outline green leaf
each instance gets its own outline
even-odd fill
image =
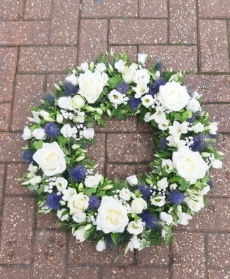
[[[118,233],[110,233],[110,235],[114,243],[117,245],[117,241]]]
[[[34,142],[34,146],[37,150],[42,148],[43,142],[44,141],[39,140],[41,141],[36,141]]]
[[[108,83],[111,88],[115,88],[122,80],[120,76],[121,75],[115,75],[115,76],[109,79],[108,82]]]

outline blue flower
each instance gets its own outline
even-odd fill
[[[111,248],[114,248],[116,245],[112,239],[110,234],[105,234],[106,247],[107,246]]]
[[[195,120],[195,116],[193,115],[185,121],[189,122],[187,123],[193,123]]]
[[[117,86],[116,89],[117,91],[123,94],[127,94],[126,93],[130,88],[129,84],[128,84],[124,82],[120,82]]]
[[[31,163],[34,161],[33,158],[33,154],[34,156],[35,151],[31,150],[24,150],[21,154],[21,158],[25,161],[30,164]]]
[[[160,144],[159,142],[161,150],[167,151],[169,147],[168,144],[169,143],[166,137],[162,137],[160,140]]]
[[[159,71],[162,76],[163,73],[163,65],[161,61],[157,61],[155,67],[155,71]]]
[[[63,85],[63,88],[65,92],[65,96],[72,96],[78,92],[79,91],[79,87],[74,86],[73,84],[69,82],[65,82]]]
[[[200,152],[206,148],[209,142],[208,138],[204,138],[206,137],[202,134],[200,135],[194,136],[193,139],[193,143],[190,147],[194,152],[198,151]]]
[[[139,215],[147,228],[159,228],[160,226],[159,222],[158,224],[159,219],[152,216],[150,212],[146,210],[144,211],[140,214]]]
[[[86,175],[86,168],[83,166],[78,166],[76,167],[70,171],[70,175],[71,177],[74,182],[83,181]]]
[[[96,210],[98,209],[100,205],[100,201],[99,198],[93,195],[89,197],[89,208],[92,210]]]
[[[152,193],[152,189],[144,183],[143,183],[139,186],[138,190],[139,188],[139,190],[142,195],[143,199],[148,200],[150,197]]]
[[[170,192],[167,198],[168,198],[168,200],[172,203],[176,205],[178,205],[182,203],[184,199],[184,194],[180,192],[177,190]]]
[[[50,106],[54,106],[55,102],[56,98],[57,99],[56,95],[51,92],[44,94],[42,98],[43,101],[47,101],[48,102]]]
[[[61,206],[60,202],[62,198],[62,195],[57,195],[57,193],[52,193],[50,194],[49,194],[46,200],[46,201],[45,205],[51,209],[58,210]]]
[[[136,98],[135,97],[131,98],[129,103],[131,108],[133,109],[131,110],[137,110],[140,103],[141,103],[141,99],[140,98]]]
[[[159,88],[161,85],[165,85],[165,82],[163,78],[159,78],[158,80],[154,81],[152,85],[150,86],[148,94],[153,96],[157,94],[159,92]]]
[[[44,128],[45,132],[48,137],[53,138],[57,137],[58,133],[59,135],[59,130],[58,126],[54,123],[53,122],[49,122],[45,124]]]
[[[213,181],[211,177],[209,177],[209,181],[207,183],[210,187],[211,190],[214,186],[214,185]]]

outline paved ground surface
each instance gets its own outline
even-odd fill
[[[1,218],[0,279],[52,279],[57,278],[74,279],[136,279],[225,279],[230,278],[230,192],[229,188],[230,125],[229,117],[230,107],[230,79],[229,58],[230,50],[230,0],[224,0],[108,0],[0,0],[0,7],[0,214]],[[96,253],[94,247],[95,243],[77,244],[73,237],[65,235],[55,224],[56,219],[48,216],[40,216],[35,209],[35,196],[20,186],[16,179],[21,176],[27,167],[19,158],[20,148],[25,145],[20,136],[28,114],[27,109],[32,105],[38,104],[41,94],[49,89],[53,90],[53,83],[65,77],[66,69],[85,60],[89,61],[94,59],[101,53],[112,48],[118,53],[128,49],[133,59],[138,52],[150,53],[152,60],[161,58],[166,67],[172,67],[176,70],[185,69],[188,73],[186,80],[188,85],[203,94],[205,105],[212,118],[220,122],[221,139],[219,143],[219,149],[226,153],[223,170],[213,173],[215,184],[215,192],[208,195],[209,205],[191,221],[188,227],[178,227],[173,244],[169,247],[151,247],[140,252],[123,256],[123,249]],[[139,125],[134,118],[122,123],[109,121],[107,129],[98,129],[98,142],[91,152],[92,157],[99,161],[101,170],[108,176],[124,178],[135,170],[139,173],[147,167],[147,162],[152,159],[151,152],[152,145],[149,128]],[[148,143],[141,152],[136,152],[138,144]],[[117,148],[124,150],[125,156],[118,157]],[[121,257],[114,263],[114,259],[119,252]]]

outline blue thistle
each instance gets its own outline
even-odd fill
[[[196,152],[194,151],[198,151],[200,152],[206,148],[208,144],[208,139],[205,139],[205,137],[202,133],[201,135],[194,136],[193,139],[193,144],[189,147],[193,150],[192,151]]]
[[[93,195],[89,197],[89,209],[93,210],[97,210],[98,209],[100,205],[100,201],[99,198]]]
[[[35,152],[36,151],[30,150],[24,150],[21,154],[21,156],[20,157],[26,162],[30,164],[30,163],[34,162],[33,157],[33,156]]]
[[[53,122],[49,122],[45,124],[44,128],[45,132],[48,137],[53,138],[57,137],[58,133],[59,135],[59,130],[58,126],[54,123]]]
[[[156,228],[154,229],[160,228],[160,224],[158,223],[159,219],[152,216],[150,212],[146,210],[144,211],[140,214],[139,215],[147,228]]]
[[[139,105],[140,103],[141,105],[141,99],[139,98],[132,97],[134,98],[131,98],[129,103],[132,110],[137,110]]]
[[[65,92],[65,96],[72,96],[78,92],[79,91],[79,87],[77,87],[71,83],[70,82],[66,82],[63,84],[63,88]]]
[[[213,181],[211,177],[209,177],[209,181],[207,183],[210,187],[211,190],[214,186],[214,185]]]
[[[153,98],[155,94],[156,95],[159,91],[159,87],[166,84],[165,83],[165,82],[163,78],[159,78],[159,79],[153,82],[149,89],[149,90],[148,94],[153,96]]]
[[[163,73],[163,63],[161,61],[157,61],[155,67],[155,71],[159,71],[161,76]]]
[[[56,98],[57,99],[56,95],[51,92],[47,92],[49,93],[44,94],[42,98],[43,101],[47,101],[48,102],[50,106],[54,106],[55,102]]]
[[[169,148],[168,143],[169,143],[166,137],[162,137],[160,140],[159,144],[161,149],[162,150],[167,151]]]
[[[193,123],[195,120],[195,115],[193,115],[185,121],[189,122],[187,123]]]
[[[152,194],[152,189],[144,183],[143,183],[138,187],[140,188],[138,188],[140,192],[142,195],[143,199],[148,200]]]
[[[182,203],[184,199],[184,194],[180,192],[177,190],[170,192],[167,198],[168,198],[168,200],[172,203],[176,205],[178,205]]]
[[[123,94],[127,94],[126,93],[130,88],[129,84],[128,84],[124,82],[120,82],[117,86],[116,89],[117,91]]]
[[[114,248],[116,245],[112,239],[110,234],[105,234],[106,247],[107,246],[111,248]]]
[[[49,194],[46,200],[46,201],[45,205],[50,209],[58,210],[61,206],[60,202],[62,198],[62,195],[57,195],[57,193],[52,193],[50,194]]]
[[[83,181],[86,175],[86,168],[83,166],[78,166],[76,167],[70,171],[70,174],[71,178],[74,182]]]

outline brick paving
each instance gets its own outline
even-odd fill
[[[229,187],[230,175],[228,158],[230,154],[230,124],[229,120],[230,104],[230,0],[224,0],[115,0],[0,0],[0,192],[0,279],[39,279],[50,278],[77,279],[108,279],[225,279],[230,278],[230,192]],[[187,73],[186,84],[203,94],[203,101],[212,119],[220,122],[221,137],[217,147],[226,154],[223,169],[212,172],[216,190],[208,195],[209,204],[193,219],[187,227],[178,226],[174,242],[169,247],[157,246],[150,247],[145,250],[124,256],[124,247],[111,251],[95,252],[95,242],[77,243],[72,236],[64,234],[56,224],[56,216],[41,216],[37,211],[35,205],[35,195],[21,186],[17,180],[27,168],[19,156],[20,150],[25,144],[21,137],[22,130],[27,120],[29,106],[38,104],[43,92],[54,89],[54,83],[64,78],[67,69],[78,63],[95,59],[101,53],[113,49],[116,53],[129,50],[133,62],[138,51],[151,54],[150,62],[160,58],[166,67],[172,67],[176,70],[185,69]],[[137,119],[133,118],[122,123],[116,120],[109,121],[106,128],[96,127],[98,141],[94,147],[89,148],[89,153],[93,159],[98,161],[100,173],[112,178],[117,177],[124,179],[128,174],[137,173],[148,169],[148,162],[154,159],[151,155],[152,144],[148,125],[140,125]],[[122,150],[126,156],[119,156],[118,149]],[[135,152],[138,146],[143,146],[140,153]],[[119,253],[119,260],[113,261]]]

